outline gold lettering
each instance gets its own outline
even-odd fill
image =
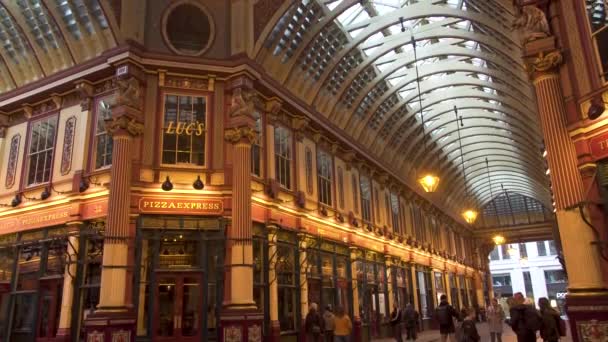
[[[170,202],[168,206],[168,208],[173,209],[177,208],[176,207],[175,204],[176,203]]]
[[[144,201],[144,203],[143,208],[147,208],[149,206],[150,202],[148,201]]]
[[[188,135],[192,135],[192,134],[194,123],[189,123],[191,124],[188,124],[185,130],[185,133]]]
[[[182,209],[182,203],[177,203],[177,207],[178,209]]]
[[[174,126],[173,128],[174,123],[175,122],[171,121],[170,120],[169,125],[166,130],[166,133],[169,134],[174,134],[175,132]]]
[[[201,136],[203,134],[205,126],[204,123],[198,123],[197,126],[196,136]]]
[[[196,209],[200,210],[201,208],[201,203],[196,203]]]
[[[178,122],[177,125],[177,127],[175,131],[177,135],[179,135],[183,134],[185,127],[185,123],[181,122]]]

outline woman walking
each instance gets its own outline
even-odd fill
[[[561,319],[558,312],[551,307],[548,299],[543,297],[539,299],[538,304],[539,305],[542,322],[540,332],[540,334],[544,342],[555,342],[559,341],[560,333],[560,321]]]
[[[503,323],[505,319],[505,315],[503,310],[501,306],[499,305],[498,301],[495,297],[486,311],[487,319],[491,340],[491,342],[502,342]]]
[[[340,306],[335,308],[334,329],[334,342],[349,342],[349,337],[352,331],[352,323],[349,317],[345,312],[344,308]]]
[[[306,316],[305,323],[305,329],[307,342],[320,342],[323,340],[321,339],[323,328],[323,323],[322,319],[317,310],[317,303],[311,303],[309,307],[309,311]]]

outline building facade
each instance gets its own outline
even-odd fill
[[[565,314],[565,296],[567,292],[567,277],[557,257],[558,251],[553,240],[532,242],[497,246],[490,254],[490,269],[492,276],[492,284],[495,298],[503,298],[504,302],[515,293],[520,292],[531,301],[537,305],[539,298],[548,298],[553,306]]]
[[[303,336],[302,324],[310,304],[343,306],[354,321],[357,341],[387,334],[385,324],[393,306],[416,305],[425,327],[430,327],[432,310],[443,292],[459,308],[485,303],[484,290],[489,274],[483,250],[475,243],[471,229],[361,148],[358,143],[340,134],[291,94],[277,87],[255,62],[234,51],[246,53],[244,37],[226,31],[239,17],[250,18],[243,1],[208,3],[187,0],[174,2],[131,2],[123,2],[121,8],[104,1],[83,5],[76,26],[70,26],[69,11],[59,8],[37,7],[57,31],[29,47],[34,50],[8,57],[4,92],[0,97],[0,181],[0,341],[209,341],[297,340]],[[6,5],[15,26],[22,25],[28,12]],[[20,56],[37,57],[38,69],[20,69]],[[11,40],[27,45],[29,31]],[[44,49],[37,44],[48,44],[51,54],[38,54]],[[232,22],[222,14],[231,12]],[[138,13],[136,21],[125,19]],[[157,30],[143,34],[146,27]]]

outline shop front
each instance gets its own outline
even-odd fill
[[[411,265],[402,261],[398,261],[393,264],[391,268],[391,272],[393,272],[393,278],[394,300],[396,304],[399,308],[404,308],[407,304],[414,303],[413,291],[412,290],[411,269]]]
[[[458,277],[458,281],[461,299],[461,305],[462,303],[461,310],[464,309],[471,307],[470,306],[468,292],[466,288],[466,279],[464,275],[459,275]]]
[[[431,276],[431,269],[428,267],[417,265],[416,268],[416,277],[418,293],[417,292],[419,306],[418,309],[422,322],[423,329],[430,329],[432,325],[432,316],[435,304],[433,298],[433,292],[432,288],[433,284]]]
[[[362,323],[362,335],[364,340],[369,340],[374,337],[381,336],[381,330],[382,324],[386,322],[389,316],[386,275],[386,269],[385,258],[383,254],[369,250],[357,250],[357,257],[355,263],[359,301],[359,313]]]
[[[457,285],[457,281],[456,278],[457,276],[452,273],[448,273],[448,279],[450,290],[451,305],[456,309],[460,309],[460,305],[459,292]]]

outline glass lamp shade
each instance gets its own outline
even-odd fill
[[[462,215],[467,223],[471,224],[474,223],[478,215],[478,213],[474,210],[473,210],[470,209],[463,212]]]
[[[500,245],[504,244],[506,240],[504,236],[500,235],[497,235],[492,238],[492,239],[496,245]]]
[[[421,185],[425,192],[430,193],[435,192],[438,186],[440,179],[439,177],[434,175],[430,173],[425,173],[419,178],[418,179],[419,184]]]

